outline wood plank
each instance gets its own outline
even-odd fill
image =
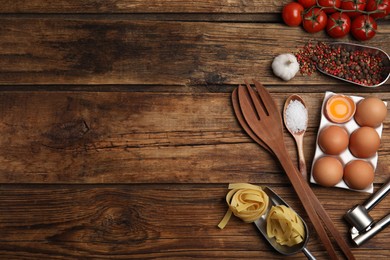
[[[58,18],[46,19],[19,19],[1,18],[0,39],[0,85],[25,84],[30,85],[53,84],[96,84],[161,85],[178,86],[240,84],[243,78],[258,78],[267,85],[297,86],[326,84],[344,86],[345,84],[318,74],[311,77],[299,76],[289,82],[284,82],[273,75],[270,65],[274,57],[281,53],[298,51],[299,47],[313,39],[313,35],[306,33],[300,28],[292,28],[281,24],[261,23],[225,23],[138,21],[114,19],[109,20],[99,19],[95,20]],[[375,39],[369,43],[390,53],[390,24],[381,24]],[[329,39],[323,31],[315,35],[316,40],[328,41]]]
[[[273,158],[249,139],[238,124],[231,108],[230,93],[175,93],[97,92],[1,92],[0,97],[0,183],[147,183],[151,182],[172,183],[221,183],[243,181],[250,182],[289,183]],[[301,94],[310,110],[308,132],[305,136],[305,153],[309,166],[314,153],[314,145],[320,118],[320,109],[324,93]],[[390,154],[389,115],[385,121],[375,182],[383,182],[390,171]],[[285,139],[291,155],[296,161],[295,146],[291,137],[286,132]],[[288,94],[272,93],[280,109]],[[390,92],[371,94],[390,102]]]
[[[110,185],[102,186],[80,185],[65,186],[61,185],[40,185],[34,186],[0,185],[0,228],[2,232],[0,239],[0,253],[3,257],[36,259],[47,257],[54,259],[72,259],[82,257],[132,259],[184,257],[251,259],[258,257],[283,259],[268,246],[252,224],[245,224],[234,217],[223,231],[215,227],[227,209],[224,199],[227,192],[227,185]],[[316,188],[315,191],[343,236],[348,237],[348,227],[341,217],[350,207],[363,202],[368,196],[364,194],[346,191],[332,192],[325,188]],[[378,256],[389,257],[389,251],[384,250],[390,238],[390,229],[386,229],[359,248],[352,248],[355,255],[360,259],[374,254]],[[274,186],[271,187],[305,218],[296,196],[290,187]],[[319,259],[326,256],[317,236],[312,231],[308,247]],[[375,219],[381,218],[390,208],[389,200],[384,200],[370,214]],[[291,258],[296,259],[304,257],[301,253]]]
[[[46,1],[36,0],[27,1],[25,0],[16,0],[14,1],[5,1],[2,6],[0,13],[275,13],[281,10],[283,5],[288,2],[287,0],[279,1],[269,1],[265,0],[251,1],[229,0],[186,1],[174,0],[156,0],[147,2],[139,0],[126,1],[126,0],[97,1],[87,0],[82,1],[72,0],[60,0],[50,3]]]

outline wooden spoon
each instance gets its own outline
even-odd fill
[[[283,115],[284,123],[287,129],[291,134],[295,140],[297,146],[299,161],[299,168],[301,173],[305,180],[307,180],[307,168],[304,155],[303,148],[303,138],[306,130],[308,118],[306,113],[306,120],[305,125],[306,125],[305,129],[295,131],[290,127],[288,126],[287,121],[287,113],[286,113],[288,106],[291,102],[296,100],[303,104],[307,112],[306,106],[303,100],[299,95],[294,94],[290,96],[289,96],[286,101],[284,107]]]
[[[238,118],[243,125],[248,126],[246,129],[250,130],[253,135],[257,136],[256,140],[261,140],[260,146],[266,145],[272,151],[279,161],[286,173],[303,206],[326,249],[331,259],[339,259],[324,227],[326,226],[335,239],[341,250],[348,259],[355,259],[348,245],[336,227],[316,196],[291,160],[285,145],[283,135],[282,119],[275,102],[269,93],[263,85],[253,79],[257,90],[256,93],[245,80],[247,87],[238,86],[236,98],[233,94],[233,99],[238,98],[238,103],[241,109],[240,113],[244,118]]]

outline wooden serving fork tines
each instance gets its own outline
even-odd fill
[[[246,132],[260,145],[268,150],[276,156],[286,173],[304,208],[326,249],[330,257],[334,260],[338,258],[335,250],[324,227],[325,225],[334,238],[342,251],[348,259],[355,259],[348,245],[343,238],[334,225],[331,219],[309,186],[293,163],[287,151],[283,136],[283,125],[281,116],[277,107],[273,99],[267,90],[258,82],[253,80],[257,90],[256,92],[245,80],[246,86],[240,86],[234,91],[232,96],[234,109],[238,120]],[[321,223],[322,219],[324,225]]]

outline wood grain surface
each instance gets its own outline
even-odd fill
[[[292,93],[300,94],[309,108],[309,123],[304,142],[304,151],[310,171],[320,118],[321,106],[325,91],[362,96],[375,96],[390,103],[389,83],[377,89],[355,87],[317,73],[310,76],[297,75],[292,81],[285,82],[274,76],[270,67],[273,58],[280,53],[296,52],[310,40],[332,42],[326,33],[308,34],[300,28],[287,27],[282,23],[280,12],[286,1],[152,1],[75,1],[4,0],[0,9],[0,259],[286,259],[270,247],[252,224],[246,224],[234,217],[223,231],[216,227],[227,210],[225,199],[228,183],[247,182],[270,187],[280,195],[307,221],[307,217],[287,178],[278,163],[247,136],[236,121],[231,104],[231,91],[245,79],[255,78],[265,84],[281,110],[285,99]],[[357,249],[349,239],[349,227],[342,217],[348,209],[365,201],[370,194],[310,185],[342,234],[348,241],[357,260],[372,257],[389,259],[390,228],[386,229]],[[375,191],[389,178],[390,166],[389,114],[385,120],[374,184]],[[381,48],[390,54],[390,19],[379,21],[377,36],[364,44]],[[308,222],[310,233],[308,248],[319,259],[328,259],[312,224]],[[389,199],[385,199],[369,213],[377,221],[390,212]],[[297,163],[296,147],[291,136],[286,131],[284,136],[290,154]],[[305,259],[300,252],[288,259]],[[338,41],[356,42],[351,36]]]
[[[288,50],[296,52],[313,37],[299,28],[292,29],[282,24],[269,23],[231,23],[148,21],[132,21],[96,19],[71,19],[57,18],[29,19],[1,18],[2,51],[0,55],[0,84],[27,84],[31,85],[52,84],[120,84],[175,85],[179,86],[237,84],[244,78],[260,78],[264,84],[302,85],[337,84],[336,80],[332,80],[317,73],[310,77],[299,76],[293,81],[286,83],[274,76],[271,69],[271,64],[273,57]],[[385,24],[380,27],[373,45],[388,51],[390,39],[390,24]],[[324,31],[315,35],[317,41],[330,41]]]
[[[163,186],[159,185],[108,185],[104,187],[94,186],[59,186],[37,185],[27,189],[17,186],[2,186],[4,194],[0,195],[2,203],[0,209],[8,213],[0,217],[2,225],[2,248],[4,255],[12,258],[14,252],[18,250],[18,256],[47,257],[54,255],[60,259],[84,257],[119,258],[168,258],[172,257],[183,258],[187,257],[212,258],[212,257],[250,259],[267,255],[270,259],[279,257],[266,243],[252,224],[244,224],[233,217],[224,230],[219,230],[216,225],[222,217],[226,208],[223,201],[226,191],[226,185],[214,185],[168,184]],[[346,234],[348,229],[339,216],[340,209],[347,210],[350,205],[366,198],[363,194],[352,194],[348,191],[341,191],[332,195],[326,188],[320,188],[315,190],[319,197],[325,197],[329,202],[324,205],[340,230]],[[389,232],[381,234],[382,239],[368,242],[361,251],[355,251],[357,258],[364,257],[367,250],[379,257],[388,255],[385,249],[389,238]],[[300,207],[296,196],[289,187],[271,187],[284,198],[304,216],[304,212]],[[319,244],[317,236],[312,230],[309,248],[317,256],[326,258],[326,254]],[[375,219],[383,216],[377,212],[389,211],[388,205],[380,204],[372,215]],[[302,253],[292,258],[302,258]],[[346,199],[339,200],[340,195]]]
[[[257,1],[225,0],[207,0],[190,2],[177,0],[154,0],[146,4],[145,1],[138,0],[128,1],[124,0],[108,1],[100,1],[88,0],[84,1],[68,0],[60,0],[50,3],[46,1],[34,0],[29,1],[25,0],[17,0],[15,1],[5,1],[0,12],[1,13],[185,13],[183,14],[193,13],[278,13],[287,1],[275,1],[261,0]]]
[[[177,94],[157,93],[119,93],[115,92],[85,93],[51,92],[27,93],[4,92],[0,94],[2,109],[0,113],[0,171],[7,174],[0,175],[0,182],[13,183],[103,183],[107,182],[130,183],[147,183],[151,182],[174,183],[178,182],[193,183],[223,183],[243,180],[259,182],[265,177],[269,183],[288,182],[281,170],[270,155],[252,142],[241,129],[232,112],[230,94],[188,93]],[[315,141],[319,123],[323,93],[302,95],[309,110],[309,130],[305,137],[305,152],[309,166],[314,155]],[[379,154],[377,182],[384,182],[390,167],[387,162],[390,158],[386,148],[390,146],[390,137],[384,134]],[[295,147],[292,137],[285,134],[291,156],[296,158]],[[287,95],[278,93],[274,95],[280,110]],[[388,92],[375,96],[390,100]],[[243,156],[242,151],[249,152],[253,157]],[[388,132],[387,120],[383,132]]]

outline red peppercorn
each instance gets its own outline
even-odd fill
[[[316,66],[318,66],[327,73],[353,81],[357,83],[369,86],[377,84],[380,82],[380,74],[384,68],[380,57],[374,54],[363,51],[349,51],[342,47],[332,47],[327,44],[320,42],[314,45],[310,42],[309,42],[299,50],[296,56],[300,66],[300,73],[304,75],[311,75],[316,70]]]

